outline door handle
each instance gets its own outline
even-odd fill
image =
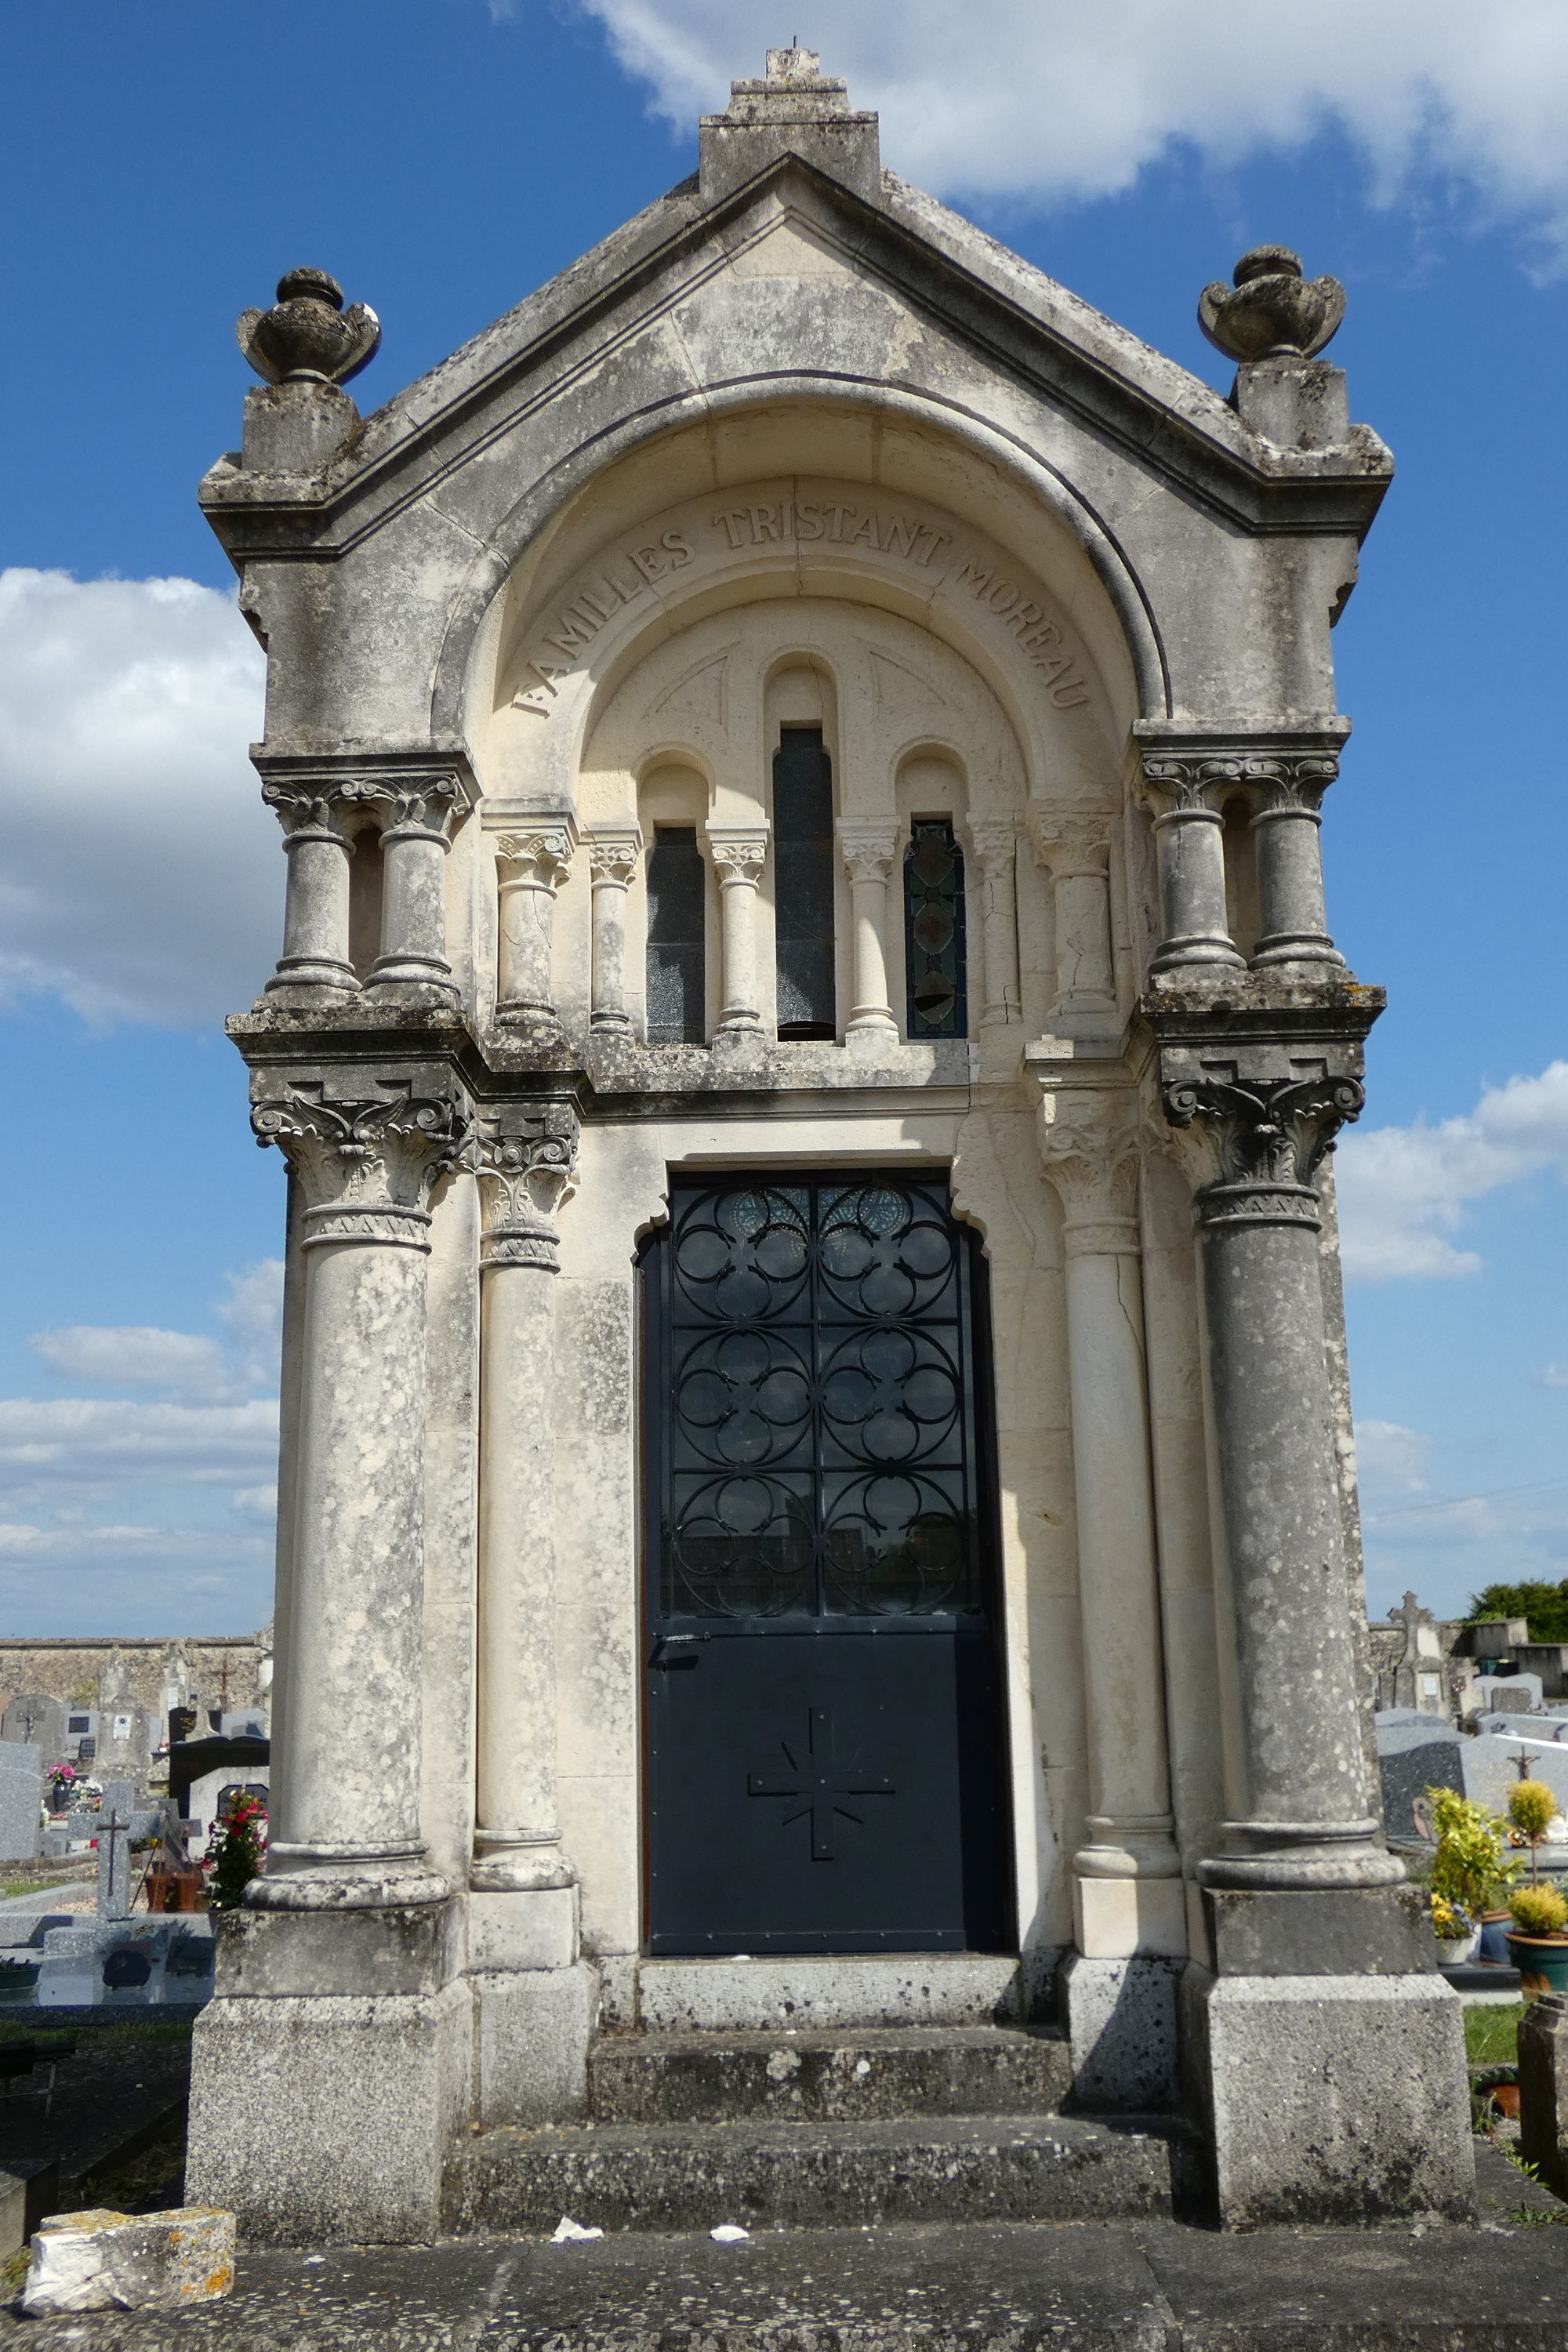
[[[670,1671],[695,1668],[699,1662],[693,1644],[708,1641],[711,1636],[701,1634],[657,1635],[647,1661],[649,1670]]]

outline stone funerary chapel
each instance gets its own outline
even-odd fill
[[[1391,466],[1322,358],[1343,294],[1268,247],[1202,296],[1204,325],[1239,366],[1226,400],[880,165],[877,121],[794,48],[700,126],[700,170],[422,380],[363,419],[342,385],[374,352],[375,317],[313,269],[238,328],[261,384],[201,493],[268,657],[266,735],[253,753],[288,856],[284,949],[256,1005],[229,1024],[289,1191],[270,1867],[223,1929],[217,1995],[197,2027],[190,2186],[258,2236],[415,2239],[565,2201],[570,2161],[610,2163],[636,2063],[769,2049],[756,2095],[868,2034],[872,2085],[1002,2022],[1033,2028],[1037,2110],[1152,2114],[1223,2221],[1467,2212],[1472,2197],[1458,2008],[1380,1822],[1362,1711],[1361,1580],[1329,1147],[1362,1103],[1363,1042],[1383,1000],[1351,975],[1324,927],[1319,816],[1344,743],[1330,644]]]

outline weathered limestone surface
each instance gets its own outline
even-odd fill
[[[201,495],[269,651],[263,786],[280,818],[290,880],[281,961],[230,1031],[251,1067],[255,1126],[289,1167],[272,1867],[223,1946],[218,1996],[198,2031],[192,2175],[261,2235],[416,2238],[437,2226],[442,2166],[468,2127],[580,2116],[595,2032],[964,2023],[1047,2010],[1060,1958],[1079,2104],[1184,2097],[1211,2138],[1225,2219],[1343,2212],[1357,2188],[1385,2211],[1458,2211],[1467,2197],[1455,2001],[1417,1948],[1369,1785],[1355,1501],[1327,1151],[1362,1101],[1362,1044],[1383,1000],[1350,976],[1326,927],[1319,832],[1344,744],[1330,642],[1391,466],[1320,352],[1343,298],[1272,247],[1203,296],[1205,329],[1239,363],[1227,401],[881,167],[877,122],[794,48],[701,125],[700,173],[371,416],[341,388],[374,350],[374,316],[308,271],[239,330],[264,384]],[[1015,1948],[1000,1953],[647,1959],[642,1805],[645,1513],[638,1253],[665,1221],[676,1172],[947,1169],[955,1211],[984,1240]],[[777,754],[789,728],[818,729],[832,776],[832,1021],[816,1039],[780,1037]],[[945,823],[962,858],[968,1017],[962,1034],[912,1042],[901,881],[912,824]],[[677,825],[702,887],[687,1044],[649,1045],[650,857]]]

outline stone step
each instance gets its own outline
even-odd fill
[[[1186,2183],[1185,2140],[1166,2118],[1098,2120],[1049,2116],[811,2123],[613,2125],[539,2130],[501,2127],[469,2137],[455,2156],[447,2179],[447,2227],[459,2233],[506,2231],[548,2234],[563,2216],[611,2232],[706,2230],[723,2222],[766,2230],[923,2221],[1101,2220],[1167,2214]]]
[[[828,2032],[626,2033],[600,2038],[590,2056],[590,2096],[594,2115],[600,2123],[673,2123],[706,2120],[854,2121],[938,2116],[1001,2116],[1046,2114],[1060,2106],[1071,2087],[1070,2054],[1064,2033],[1057,2027],[961,2026]]]
[[[637,2015],[642,2027],[652,2032],[723,2032],[982,2024],[1037,2013],[1017,1958],[963,1953],[906,1956],[644,1958],[638,1969]]]

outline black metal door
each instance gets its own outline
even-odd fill
[[[647,1506],[647,1731],[649,1949],[688,1954],[1002,1948],[1008,1892],[995,1628],[983,1259],[951,1212],[945,1178],[878,1174],[673,1182],[670,1220],[644,1255]]]

